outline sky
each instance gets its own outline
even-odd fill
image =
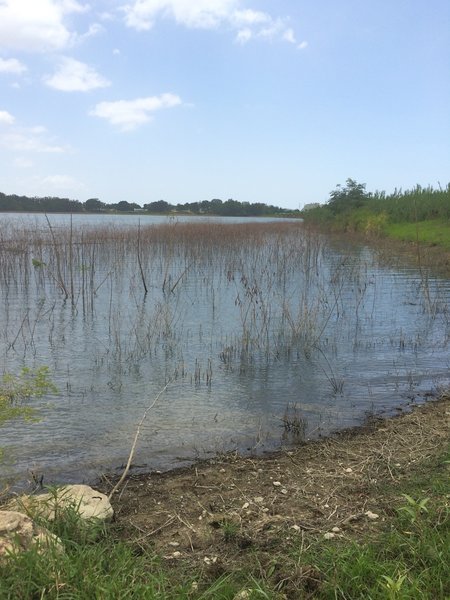
[[[326,203],[331,191],[350,178],[367,185],[367,191],[405,189],[418,185],[446,186],[450,179],[450,0],[155,0],[0,0],[0,192],[32,196],[61,196],[83,201],[95,197],[108,204],[124,200],[141,205],[162,199],[172,204],[230,198],[243,202],[261,202],[294,209],[313,202]]]

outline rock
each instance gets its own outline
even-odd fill
[[[59,552],[63,550],[61,542],[58,537],[51,533],[43,527],[39,526],[28,516],[15,511],[6,511],[0,510],[0,561],[6,559],[10,553],[15,553],[22,552],[36,546],[39,552],[44,552],[54,548]]]
[[[273,481],[273,486],[278,487],[280,487],[282,485],[280,481]]]
[[[379,515],[370,511],[366,511],[365,515],[371,520],[377,520],[379,517]]]
[[[14,500],[8,504],[8,508],[24,512],[32,517],[40,516],[49,520],[54,520],[58,510],[73,507],[78,513],[81,518],[85,519],[96,518],[104,520],[112,517],[114,513],[113,509],[106,495],[93,489],[90,486],[79,484],[62,487],[51,493],[41,494],[33,496],[22,496]]]
[[[324,539],[329,540],[334,538],[336,534],[332,532],[328,532],[323,535]]]
[[[234,596],[233,600],[248,600],[252,597],[254,589],[244,589],[239,592]]]

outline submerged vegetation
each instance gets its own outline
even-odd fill
[[[138,462],[168,455],[168,445],[174,456],[191,457],[216,449],[272,447],[279,444],[284,432],[294,441],[324,434],[338,427],[357,422],[368,411],[389,410],[393,402],[412,403],[444,383],[449,324],[447,281],[433,278],[426,272],[400,274],[379,264],[376,255],[366,248],[330,244],[326,238],[304,228],[300,221],[284,221],[231,223],[171,221],[163,225],[137,226],[62,225],[42,219],[22,221],[5,219],[0,226],[0,275],[2,311],[0,350],[4,365],[13,372],[47,363],[63,395],[54,414],[44,408],[44,416],[53,426],[51,447],[44,425],[40,431],[44,468],[56,462],[52,457],[58,444],[79,469],[96,469],[106,461],[110,468],[122,462],[128,451],[128,442],[150,398],[171,382],[141,436]],[[38,458],[32,448],[17,447],[15,430],[11,426],[3,433],[6,442],[22,460],[22,470]],[[98,463],[85,455],[86,442],[95,449]],[[84,441],[76,432],[82,418]],[[184,420],[187,406],[190,414],[189,427]],[[399,395],[396,401],[391,398],[393,387]],[[116,426],[121,435],[110,433]]]

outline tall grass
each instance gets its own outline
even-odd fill
[[[366,194],[361,207],[345,210],[336,215],[326,205],[307,211],[303,215],[306,222],[338,231],[350,231],[362,233],[372,237],[381,236],[394,230],[390,225],[399,224],[414,224],[429,221],[434,222],[433,229],[437,227],[446,231],[437,239],[433,238],[431,242],[449,244],[450,196],[450,183],[444,188],[435,189],[431,186],[423,187],[419,185],[410,190],[396,190],[390,194],[378,191]]]

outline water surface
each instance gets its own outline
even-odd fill
[[[21,367],[48,366],[60,393],[31,403],[41,408],[39,423],[11,423],[1,429],[1,445],[7,453],[1,469],[3,477],[24,481],[30,469],[44,473],[46,482],[89,480],[126,462],[137,422],[162,389],[167,386],[145,421],[134,462],[143,469],[166,469],[196,457],[227,450],[260,451],[295,442],[288,427],[300,424],[305,437],[315,437],[361,422],[368,413],[391,412],[423,400],[449,382],[449,281],[420,273],[411,268],[381,264],[375,252],[365,247],[337,247],[322,237],[308,235],[297,222],[274,225],[263,219],[244,232],[229,227],[249,227],[238,220],[209,220],[197,231],[195,218],[158,227],[167,218],[151,218],[151,223],[136,216],[80,216],[50,215],[50,229],[42,215],[1,215],[0,353],[5,372],[18,372]]]

